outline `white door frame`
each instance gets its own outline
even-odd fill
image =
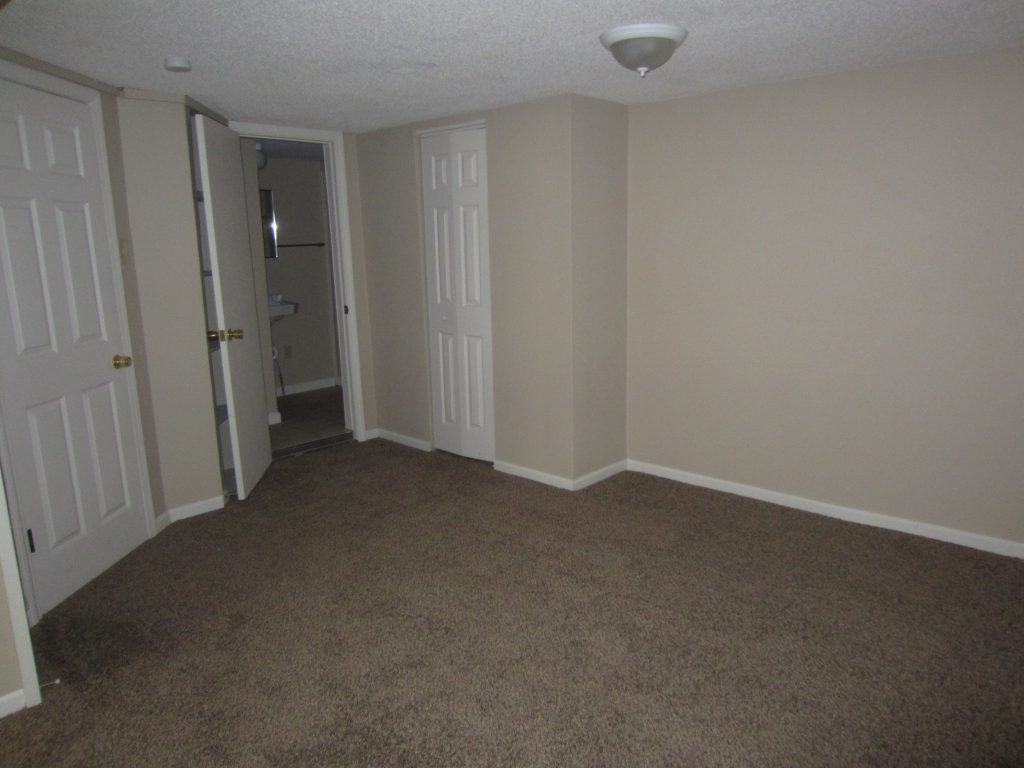
[[[343,133],[337,132],[231,121],[228,126],[245,138],[257,139],[278,139],[322,144],[324,151],[324,157],[335,298],[335,318],[339,360],[343,361],[343,396],[352,417],[353,438],[357,441],[368,439],[366,432],[358,338],[356,299],[351,241],[344,143]],[[348,314],[343,313],[345,305],[350,309]]]
[[[0,702],[0,715],[27,706],[38,704],[41,700],[28,626],[39,618],[27,559],[28,553],[22,536],[13,534],[23,530],[15,497],[8,495],[0,477],[0,563],[13,627],[23,686],[20,699]],[[117,320],[123,337],[126,354],[132,354],[124,290],[118,231],[113,213],[113,198],[100,91],[7,61],[0,60],[0,77],[33,88],[88,104],[93,118],[105,220],[110,235],[109,242]],[[148,538],[157,534],[144,441],[141,428],[141,417],[134,367],[123,371],[129,380],[128,398],[140,472],[143,511]],[[6,431],[0,420],[0,456],[9,467]],[[19,561],[27,564],[24,569],[18,567]]]
[[[41,695],[32,647],[28,621],[10,522],[9,510],[2,476],[0,476],[0,564],[12,628],[22,685],[22,689],[0,696],[0,717],[41,702]]]

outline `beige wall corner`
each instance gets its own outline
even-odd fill
[[[366,278],[373,345],[372,362],[379,427],[428,442],[431,438],[425,319],[425,291],[419,231],[418,204],[413,132],[410,126],[359,135],[357,139],[360,194],[362,201]]]
[[[149,367],[142,321],[142,311],[129,218],[119,114],[117,97],[107,94],[101,94],[105,139],[111,183],[113,210],[120,254],[127,317],[134,364],[133,368],[137,386],[144,448],[154,510],[156,514],[165,508],[163,487]]]
[[[246,207],[249,226],[249,235],[253,272],[264,387],[268,416],[277,411],[277,400],[275,374],[272,356],[272,339],[269,316],[266,260],[263,237],[263,228],[259,195],[259,186],[257,160],[255,150],[256,140],[243,137],[240,142],[246,195]]]
[[[353,134],[344,135],[346,183],[349,213],[354,289],[359,346],[358,352],[360,364],[365,428],[369,430],[378,428],[379,424],[375,388],[373,356],[373,337],[370,319],[370,303],[366,272],[365,243],[357,137]]]
[[[1024,50],[1009,51],[851,73],[632,107],[629,127],[628,386],[629,458],[780,492],[1016,541],[1024,541],[1024,443],[1020,435],[1024,419],[1024,305],[1021,288],[1024,283]]]
[[[119,99],[118,108],[137,300],[149,382],[149,403],[142,403],[144,419],[151,417],[164,504],[156,509],[157,513],[216,497],[222,493],[201,282],[199,251],[193,198],[185,105],[166,101]]]
[[[497,460],[562,477],[572,476],[572,377],[571,114],[571,97],[565,96],[498,109],[487,116],[487,132],[490,217],[496,447]]]
[[[626,267],[627,241],[626,190],[628,113],[625,105],[579,96],[572,96],[572,266],[573,470],[571,476],[576,478],[626,460]]]

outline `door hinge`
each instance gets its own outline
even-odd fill
[[[343,308],[343,314],[348,315],[349,313],[349,309],[348,305],[344,305]]]
[[[32,529],[27,529],[27,534],[29,549],[30,553],[35,553],[36,551]]]

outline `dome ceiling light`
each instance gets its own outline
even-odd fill
[[[642,79],[649,72],[665,64],[671,57],[676,49],[685,39],[687,31],[676,25],[659,23],[644,23],[620,26],[600,34],[600,41],[623,67],[638,72]]]

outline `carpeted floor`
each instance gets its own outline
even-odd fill
[[[344,442],[352,437],[352,432],[345,427],[342,387],[329,387],[278,397],[277,403],[282,419],[281,423],[270,426],[271,447],[275,459]]]
[[[574,494],[497,473],[483,464],[373,440],[276,462],[251,499],[210,515],[174,524],[48,615],[33,633],[44,681],[58,675],[63,683],[45,688],[43,706],[0,721],[0,766],[729,766],[1024,766],[1024,562],[829,519],[629,472]]]

